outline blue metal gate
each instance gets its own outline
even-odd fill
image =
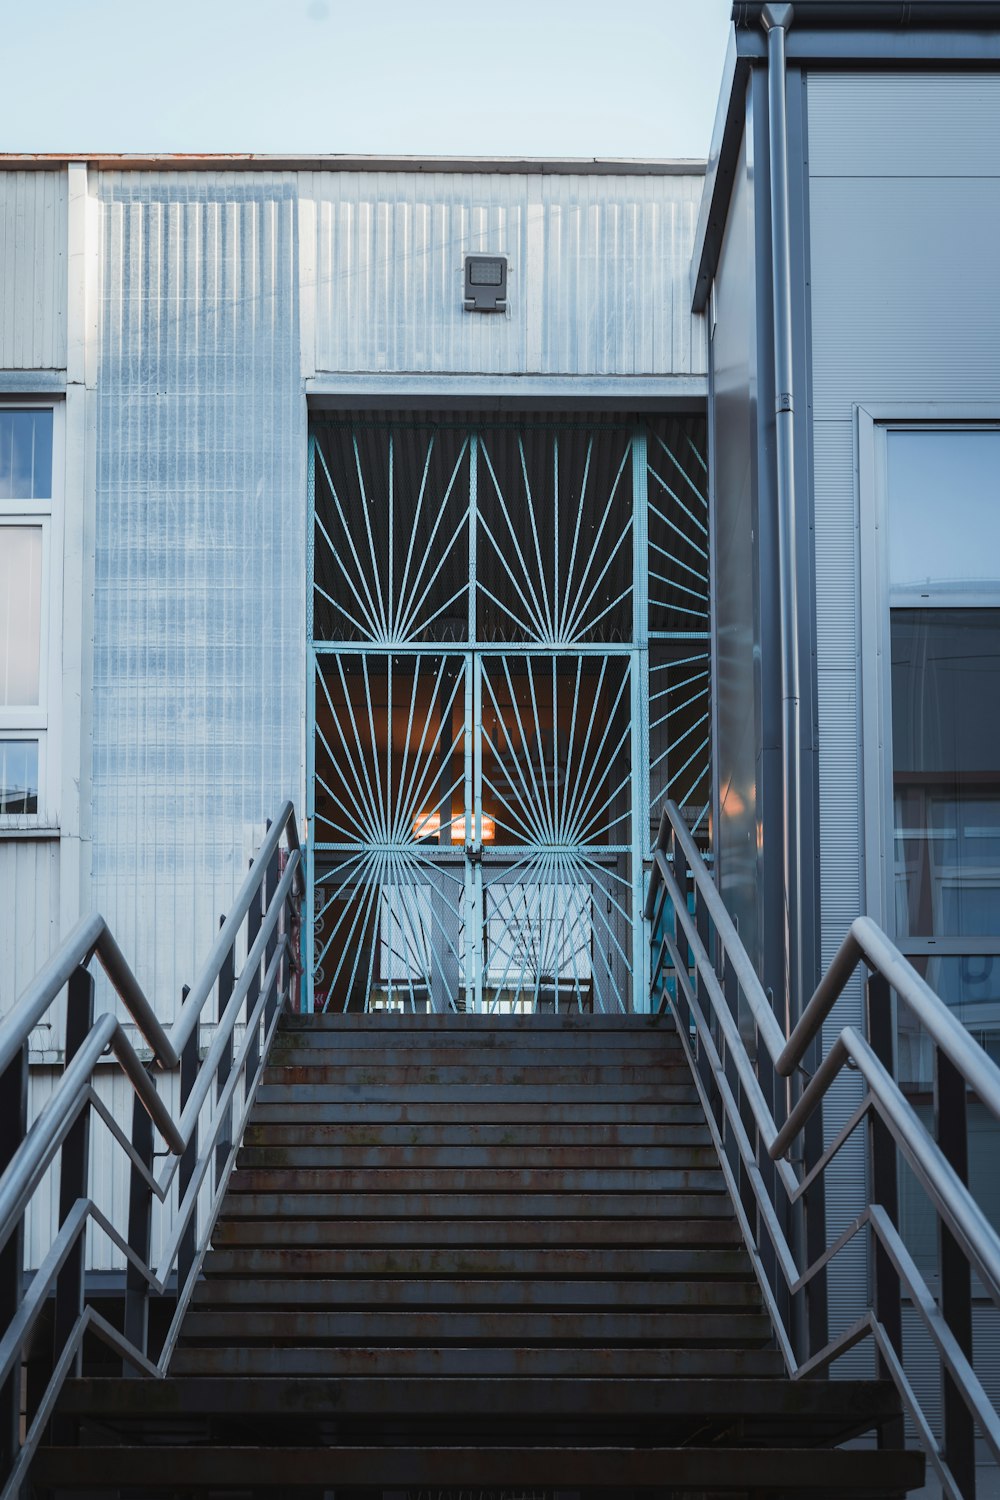
[[[706,833],[709,799],[708,517],[703,418],[643,422],[500,418],[488,421],[410,416],[318,420],[310,435],[308,875],[314,920],[306,942],[315,1008],[627,1011],[643,1004],[648,944],[643,928],[644,866],[663,799],[669,794],[688,810],[693,830]]]

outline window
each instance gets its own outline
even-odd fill
[[[49,758],[52,702],[56,675],[48,658],[58,644],[49,616],[53,592],[51,585],[55,413],[52,408],[21,407],[0,409],[0,829],[38,826],[53,819]]]
[[[988,424],[878,421],[864,412],[859,434],[862,474],[868,476],[862,512],[862,615],[865,633],[865,744],[869,855],[881,850],[883,879],[869,859],[869,910],[885,925],[918,971],[988,1051],[1000,1056],[1000,428]],[[904,1010],[899,1011],[898,1073],[915,1109],[929,1122],[933,1113],[931,1043]],[[1000,1193],[994,1164],[998,1141],[996,1123],[969,1098],[970,1170],[973,1187],[994,1223],[1000,1223]],[[903,1163],[899,1177],[903,1237],[925,1275],[938,1274],[936,1234],[929,1233],[925,1194]]]

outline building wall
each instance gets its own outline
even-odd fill
[[[754,585],[754,493],[756,346],[754,213],[751,130],[744,135],[715,282],[715,328],[712,340],[712,397],[713,597],[715,648],[715,772],[718,788],[718,823],[715,843],[721,891],[754,963],[760,968],[758,853],[758,748],[760,739],[759,682],[754,666],[759,634]]]
[[[704,320],[691,313],[688,274],[702,183],[700,176],[428,173],[314,173],[301,176],[302,199],[312,204],[310,231],[315,233],[315,367],[317,371],[591,375],[704,374],[706,367]],[[508,316],[470,316],[463,311],[463,256],[468,252],[506,253],[509,257]]]
[[[77,163],[60,169],[0,173],[0,395],[43,389],[65,403],[59,837],[30,841],[0,831],[0,1012],[7,1009],[80,914],[100,908],[162,1017],[171,1019],[262,836],[266,818],[287,795],[299,799],[304,784],[306,379],[317,371],[379,377],[417,372],[476,381],[497,374],[685,377],[705,374],[704,321],[689,314],[688,271],[702,177],[659,175],[102,170]],[[471,317],[462,310],[462,252],[487,248],[511,254],[510,317]],[[44,1105],[62,1059],[61,1019],[34,1039],[33,1114]],[[95,1131],[99,1201],[121,1210],[128,1178],[116,1147]],[[51,1236],[55,1188],[41,1194],[29,1226],[29,1255],[35,1261]],[[124,1085],[108,1072],[100,1093],[118,1119],[128,1116]],[[92,1238],[91,1265],[109,1269],[119,1259],[102,1237]]]
[[[950,407],[1000,401],[1000,289],[995,272],[1000,226],[1000,183],[994,146],[1000,126],[1000,77],[971,74],[835,73],[811,73],[807,79],[808,176],[813,409],[822,962],[828,965],[854,916],[866,909],[882,921],[880,891],[866,890],[861,681],[859,487],[856,469],[857,406],[946,404]],[[856,979],[827,1024],[827,1043],[843,1025],[860,1023],[864,995]],[[831,1230],[851,1214],[851,1194],[844,1190],[832,1205]],[[921,1361],[919,1340],[911,1349],[915,1376]],[[850,1302],[832,1295],[833,1311]],[[828,1132],[836,1130],[840,1116],[826,1120]],[[836,1101],[845,1111],[850,1101],[846,1092]]]

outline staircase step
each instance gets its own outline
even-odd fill
[[[322,1193],[232,1191],[225,1201],[226,1217],[277,1218],[354,1218],[380,1219],[473,1218],[640,1218],[695,1219],[732,1216],[732,1207],[719,1176],[719,1192],[654,1194],[632,1193],[405,1193]]]
[[[710,1134],[703,1119],[694,1124],[671,1123],[667,1133],[660,1124],[596,1124],[578,1116],[573,1123],[553,1124],[547,1118],[528,1123],[483,1123],[479,1120],[416,1124],[396,1123],[332,1123],[324,1117],[300,1123],[250,1122],[243,1137],[247,1146],[333,1146],[339,1149],[362,1148],[380,1152],[400,1147],[425,1148],[461,1147],[465,1149],[506,1147],[519,1150],[625,1151],[640,1148],[671,1150],[689,1146],[707,1147],[715,1160]]]
[[[530,1279],[522,1272],[514,1279],[469,1278],[438,1275],[430,1278],[404,1279],[395,1270],[391,1276],[345,1277],[341,1279],[297,1278],[291,1274],[237,1279],[213,1275],[196,1286],[192,1304],[203,1309],[230,1306],[312,1308],[455,1308],[630,1309],[695,1308],[735,1310],[759,1308],[760,1294],[756,1283],[747,1279],[717,1280],[682,1278],[625,1280],[610,1273],[608,1279]]]
[[[568,1013],[557,1015],[539,1013],[510,1015],[450,1012],[435,1014],[400,1011],[396,1012],[289,1014],[282,1018],[282,1034],[336,1032],[347,1034],[370,1032],[382,1039],[388,1033],[398,1038],[413,1032],[424,1038],[441,1031],[461,1036],[473,1031],[492,1041],[509,1034],[524,1042],[548,1032],[568,1037],[573,1033],[584,1033],[585,1037],[610,1033],[641,1037],[648,1045],[651,1035],[677,1041],[674,1019],[668,1013],[653,1015]]]
[[[560,1169],[526,1167],[522,1168],[360,1169],[309,1167],[295,1165],[270,1168],[240,1168],[231,1175],[230,1194],[308,1194],[401,1195],[412,1201],[418,1197],[441,1194],[453,1195],[593,1195],[596,1205],[609,1195],[644,1195],[650,1202],[654,1196],[681,1193],[725,1193],[724,1179],[717,1164],[711,1167]]]
[[[294,1486],[480,1486],[485,1475],[493,1486],[556,1486],[588,1490],[632,1488],[695,1493],[713,1488],[758,1488],[802,1494],[821,1493],[858,1496],[865,1490],[897,1491],[902,1477],[911,1485],[921,1481],[924,1463],[920,1455],[828,1449],[818,1464],[815,1451],[710,1448],[408,1447],[148,1447],[45,1448],[37,1457],[34,1478],[39,1485],[114,1486],[138,1485],[163,1489],[196,1485],[290,1489]]]
[[[319,1086],[336,1089],[392,1088],[395,1092],[409,1095],[412,1089],[442,1088],[466,1091],[493,1088],[529,1090],[575,1087],[613,1089],[626,1096],[640,1089],[644,1097],[682,1088],[685,1092],[691,1088],[691,1076],[683,1055],[656,1061],[646,1060],[640,1065],[617,1065],[606,1059],[585,1066],[575,1058],[554,1063],[542,1057],[529,1066],[488,1061],[484,1063],[463,1059],[450,1065],[435,1065],[413,1060],[401,1065],[389,1065],[385,1059],[362,1068],[339,1057],[327,1062],[308,1061],[297,1064],[283,1057],[270,1062],[264,1073],[264,1086]],[[545,1096],[528,1093],[528,1099]]]
[[[380,1248],[386,1253],[440,1254],[451,1249],[464,1256],[485,1250],[500,1255],[523,1249],[560,1257],[577,1252],[592,1264],[596,1256],[635,1254],[640,1257],[691,1252],[693,1247],[738,1246],[741,1238],[733,1218],[640,1220],[536,1219],[480,1219],[319,1221],[307,1216],[299,1219],[226,1219],[218,1221],[213,1235],[212,1268],[222,1251],[242,1247],[274,1247],[274,1253],[301,1256],[314,1250],[350,1249],[353,1253]]]
[[[399,1145],[357,1146],[276,1143],[246,1144],[240,1150],[237,1166],[242,1170],[290,1168],[372,1172],[377,1171],[409,1172],[422,1175],[430,1171],[479,1171],[509,1168],[566,1173],[569,1169],[634,1172],[656,1170],[718,1170],[718,1158],[712,1145],[612,1146],[534,1146],[528,1136],[523,1144],[499,1146],[452,1145],[446,1146]]]
[[[180,1347],[173,1353],[170,1375],[303,1376],[333,1380],[362,1376],[482,1378],[524,1376],[538,1378],[610,1378],[631,1380],[648,1377],[699,1377],[756,1378],[779,1377],[785,1369],[779,1352],[765,1348],[578,1348],[532,1345],[517,1347],[443,1347],[439,1346],[395,1347]]]
[[[281,1421],[309,1414],[348,1418],[382,1414],[409,1417],[498,1417],[529,1412],[541,1422],[560,1417],[593,1420],[632,1418],[720,1418],[729,1423],[780,1419],[793,1414],[810,1422],[812,1431],[852,1431],[864,1418],[889,1419],[898,1413],[898,1394],[890,1381],[801,1381],[712,1378],[579,1379],[509,1378],[465,1379],[368,1376],[344,1382],[270,1378],[239,1381],[214,1377],[170,1377],[162,1381],[126,1381],[97,1377],[69,1380],[60,1407],[65,1412],[120,1419],[149,1416],[242,1414]]]
[[[632,1110],[635,1105],[661,1109],[672,1104],[683,1104],[698,1100],[693,1084],[677,1074],[678,1081],[665,1083],[577,1084],[477,1084],[473,1082],[405,1085],[405,1105],[447,1105],[453,1117],[462,1110],[477,1118],[498,1106],[517,1106],[522,1121],[529,1109],[539,1109],[548,1118],[550,1105],[568,1104],[587,1107],[587,1113],[608,1103]],[[319,1107],[347,1103],[385,1103],[398,1100],[403,1086],[390,1083],[382,1074],[370,1082],[337,1084],[262,1082],[257,1094],[261,1104],[296,1103]]]
[[[528,1040],[512,1032],[500,1038],[435,1033],[432,1039],[422,1039],[410,1032],[401,1047],[387,1047],[386,1037],[366,1038],[356,1033],[347,1038],[328,1033],[307,1035],[278,1033],[269,1058],[269,1066],[337,1066],[363,1069],[384,1067],[390,1061],[397,1065],[428,1067],[474,1066],[478,1067],[527,1068],[631,1066],[637,1069],[660,1069],[687,1066],[678,1037],[661,1036],[652,1045],[647,1034],[604,1037],[587,1043],[577,1032],[564,1039],[547,1032]]]
[[[356,1129],[372,1124],[444,1125],[450,1127],[471,1119],[474,1124],[501,1124],[527,1129],[536,1124],[539,1130],[553,1126],[587,1127],[648,1125],[656,1127],[663,1133],[681,1123],[704,1128],[704,1114],[693,1087],[689,1099],[672,1103],[643,1104],[594,1100],[581,1109],[580,1103],[551,1104],[542,1110],[536,1101],[528,1112],[522,1099],[498,1101],[488,1092],[467,1101],[454,1099],[434,1102],[393,1098],[391,1089],[383,1099],[348,1096],[340,1100],[315,1100],[304,1089],[267,1090],[262,1083],[255,1102],[253,1120],[256,1125],[273,1123],[303,1125],[318,1121],[331,1128],[339,1124]]]
[[[676,1348],[696,1346],[735,1348],[760,1347],[772,1337],[771,1323],[765,1314],[703,1308],[693,1311],[632,1313],[628,1311],[552,1313],[534,1309],[527,1312],[447,1310],[387,1312],[381,1309],[362,1311],[208,1311],[196,1308],[189,1312],[183,1327],[183,1347],[212,1343],[230,1347],[275,1344],[287,1346],[334,1344],[360,1346],[383,1344],[398,1348],[410,1344],[505,1346],[535,1345],[594,1346],[604,1349],[647,1345]]]

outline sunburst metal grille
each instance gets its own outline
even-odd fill
[[[315,902],[311,968],[317,1008],[373,1008],[628,1011],[644,992],[643,865],[664,798],[679,800],[702,841],[708,837],[710,718],[707,477],[703,423],[691,418],[645,423],[501,419],[491,423],[373,418],[319,423],[313,438],[312,667],[310,862]]]

